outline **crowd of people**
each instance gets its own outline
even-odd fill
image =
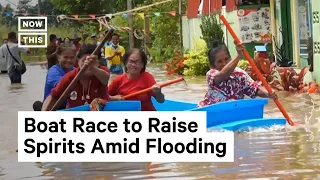
[[[117,74],[121,74],[124,72],[123,69],[124,63],[123,65],[122,58],[125,53],[125,49],[123,46],[119,45],[120,40],[120,36],[119,35],[114,33],[111,37],[112,38],[108,39],[101,49],[100,65],[109,66],[111,73]],[[79,53],[82,44],[80,43],[82,39],[75,34],[73,38],[68,38],[68,37],[63,39],[55,34],[51,34],[49,37],[50,41],[46,52],[48,68],[49,69],[58,62],[57,57],[57,50],[61,43],[69,43],[73,44],[76,50],[76,53]],[[90,35],[91,40],[90,44],[99,45],[103,40],[108,31],[106,31],[105,34],[100,34],[99,37],[95,34]],[[78,67],[78,60],[77,59],[74,66]]]
[[[124,100],[122,97],[153,86],[153,92],[140,95],[131,98],[130,100],[137,100],[141,101],[142,111],[150,111],[155,110],[150,97],[154,97],[160,103],[164,102],[164,96],[161,91],[154,78],[150,73],[145,72],[147,64],[147,56],[141,49],[131,49],[126,53],[124,47],[119,45],[120,36],[114,32],[109,40],[106,42],[98,55],[91,55],[106,35],[100,35],[99,39],[94,33],[91,37],[91,43],[80,44],[81,38],[75,37],[71,39],[66,38],[62,39],[54,34],[50,35],[50,43],[47,48],[48,70],[44,91],[44,100],[34,104],[34,110],[43,111],[50,110],[61,96],[84,65],[88,67],[83,76],[70,93],[63,104],[58,109],[72,108],[86,104],[91,104],[96,99],[102,99],[108,101],[115,101]],[[112,73],[118,76],[109,84],[110,73]]]
[[[52,34],[50,37],[50,43],[47,48],[48,70],[45,83],[43,100],[39,101],[34,104],[34,110],[39,111],[44,111],[51,110],[54,105],[81,69],[86,66],[87,68],[83,76],[68,95],[65,102],[57,109],[71,108],[87,104],[91,104],[95,99],[102,99],[106,101],[115,101],[124,100],[122,97],[147,88],[152,87],[153,92],[138,95],[129,99],[141,101],[141,111],[155,111],[151,98],[154,97],[159,103],[163,103],[165,99],[160,87],[156,82],[152,74],[146,72],[147,60],[147,55],[140,49],[130,49],[127,53],[123,47],[119,45],[119,34],[112,34],[111,38],[105,44],[98,55],[91,55],[105,36],[100,34],[100,42],[96,35],[91,36],[92,43],[80,44],[81,38],[76,36],[71,39],[66,38],[63,40],[59,37]],[[247,73],[236,66],[242,57],[242,51],[245,47],[241,44],[236,44],[238,55],[232,61],[228,48],[224,45],[214,44],[212,49],[208,51],[208,58],[211,69],[207,73],[207,91],[203,100],[199,103],[198,107],[201,107],[225,101],[243,99],[245,95],[254,98],[258,96],[272,98],[276,98],[275,93],[269,94],[267,91],[260,83],[253,81]],[[8,42],[1,46],[2,56],[6,59],[8,72],[11,82],[16,83],[21,82],[21,76],[26,70],[23,61],[19,58],[21,52],[28,52],[28,49],[23,48],[19,48],[17,44],[16,33],[10,32],[8,35]],[[109,80],[111,72],[117,74],[114,80],[109,84]]]

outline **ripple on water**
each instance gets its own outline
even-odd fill
[[[31,110],[33,101],[43,99],[43,88],[47,71],[38,66],[28,66],[28,70],[23,77],[23,84],[10,86],[7,75],[0,75],[0,117],[0,179],[44,179],[53,177],[57,179],[152,179],[156,178],[167,179],[305,179],[314,179],[319,177],[320,161],[320,124],[319,120],[320,114],[320,100],[319,96],[304,94],[294,95],[284,92],[279,92],[280,101],[293,120],[302,125],[298,127],[284,126],[274,126],[270,128],[251,129],[247,132],[235,133],[235,163],[153,163],[149,164],[143,163],[24,163],[17,163],[17,153],[13,153],[17,143],[17,110]],[[187,86],[182,82],[163,88],[167,98],[196,102],[202,99],[206,90],[205,77],[186,78]],[[157,82],[163,82],[180,76],[165,76],[162,68],[156,67],[146,69],[153,74]],[[272,100],[265,108],[265,117],[284,117]]]

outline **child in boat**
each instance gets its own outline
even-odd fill
[[[114,33],[112,36],[111,43],[112,41],[111,45],[106,47],[105,50],[105,57],[107,60],[109,65],[110,64],[111,64],[110,69],[111,72],[115,74],[123,74],[122,61],[122,57],[124,56],[125,52],[125,50],[123,46],[119,45],[119,41],[120,39],[119,35]]]
[[[104,66],[99,66],[99,62],[100,54],[97,56],[91,56],[91,53],[96,49],[96,45],[91,44],[87,44],[82,46],[78,54],[79,60],[79,67],[67,73],[60,81],[55,88],[52,89],[51,94],[47,97],[41,110],[45,111],[50,110],[76,76],[82,67],[87,64],[88,68],[81,79],[72,90],[70,94],[68,95],[66,108],[71,108],[79,106],[86,104],[90,104],[95,98],[99,98],[109,100],[109,96],[107,92],[107,88],[108,82],[110,76],[108,68]]]
[[[275,93],[269,94],[267,90],[257,82],[253,81],[253,80],[245,71],[240,68],[236,67],[239,61],[242,57],[242,51],[245,47],[241,44],[236,44],[236,47],[238,54],[236,58],[232,60],[228,48],[224,45],[220,45],[216,42],[215,42],[212,49],[209,50],[208,54],[209,62],[211,69],[207,72],[206,76],[207,82],[207,91],[204,98],[198,105],[198,107],[201,107],[221,102],[232,100],[236,100],[243,99],[245,94],[246,95],[254,99],[256,96],[272,98],[276,98]]]
[[[131,98],[128,100],[136,100],[141,101],[141,111],[155,111],[155,109],[152,102],[151,97],[153,97],[160,103],[164,103],[164,95],[161,91],[161,88],[157,84],[153,76],[149,73],[145,72],[147,63],[147,56],[142,50],[138,49],[132,49],[124,55],[123,59],[125,66],[125,73],[117,76],[111,83],[108,88],[110,96],[113,101],[119,100],[123,100],[122,96],[128,95],[147,88],[153,87],[153,92],[141,94]]]

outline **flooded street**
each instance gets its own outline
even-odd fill
[[[17,121],[18,111],[32,110],[32,102],[43,99],[44,84],[47,70],[39,66],[27,66],[28,70],[22,79],[23,85],[11,85],[8,78],[7,74],[0,74],[0,168],[0,179],[57,179],[139,179],[235,179],[320,179],[320,126],[319,121],[320,114],[319,101],[313,100],[308,94],[290,95],[285,92],[278,93],[281,102],[293,121],[303,125],[299,127],[275,127],[271,129],[261,129],[249,132],[235,134],[235,163],[160,163],[152,162],[151,164],[143,163],[25,163],[17,163]],[[188,87],[183,82],[163,88],[166,98],[197,102],[203,97],[206,90],[205,77],[187,79]],[[176,77],[166,77],[164,69],[157,67],[150,67],[146,69],[153,74],[159,83]],[[281,113],[272,101],[266,108],[266,116],[282,117]]]

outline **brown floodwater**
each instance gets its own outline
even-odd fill
[[[298,127],[274,127],[267,129],[258,129],[253,131],[235,134],[235,163],[229,163],[158,163],[154,162],[150,163],[36,163],[17,163],[17,144],[17,112],[21,110],[32,110],[32,105],[35,100],[42,100],[45,80],[47,70],[39,66],[27,66],[28,70],[23,77],[23,85],[11,85],[6,74],[0,74],[0,179],[79,179],[193,179],[320,179],[320,136],[319,127],[320,103],[319,96],[315,95],[301,94],[295,95],[284,92],[278,93],[281,102],[293,120],[303,125]],[[204,77],[187,79],[188,87],[182,82],[162,89],[167,98],[197,102],[203,97],[206,87]],[[160,82],[176,78],[165,76],[164,70],[160,67],[153,66],[147,70],[155,75],[156,80]],[[283,117],[273,102],[269,102],[265,109],[266,116]]]

